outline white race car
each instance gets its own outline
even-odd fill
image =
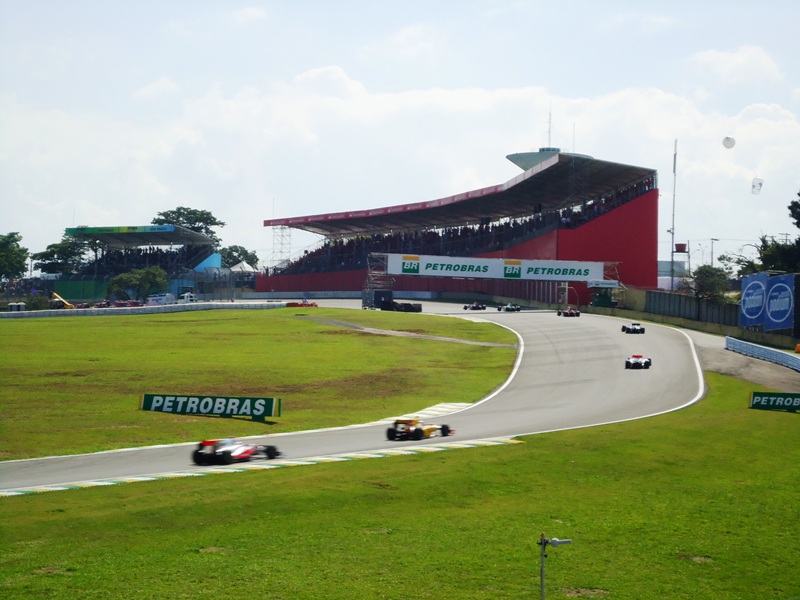
[[[652,363],[651,359],[645,357],[641,355],[633,355],[627,359],[626,358],[625,367],[627,369],[649,369]]]
[[[193,461],[196,465],[229,464],[248,461],[259,456],[269,459],[274,459],[281,455],[275,446],[267,445],[259,445],[243,443],[235,438],[228,438],[217,440],[202,440],[192,454]]]
[[[621,329],[622,332],[634,334],[644,334],[645,330],[644,326],[640,323],[635,322],[630,325],[623,325]]]
[[[521,307],[519,304],[509,303],[502,306],[497,307],[497,311],[514,312],[521,312]]]

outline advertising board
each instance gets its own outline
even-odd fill
[[[268,417],[279,417],[281,413],[281,399],[271,398],[260,398],[174,395],[164,394],[143,394],[140,403],[141,410],[184,415],[209,416],[228,418],[242,418],[262,422]]]
[[[409,275],[493,279],[561,281],[580,281],[603,280],[604,263],[599,262],[481,258],[470,258],[423,255],[388,254],[387,269],[389,275]]]
[[[795,274],[790,274],[770,277],[767,273],[762,272],[742,278],[742,292],[739,325],[744,328],[753,327],[760,327],[765,331],[774,331],[794,328],[796,307],[795,299]]]

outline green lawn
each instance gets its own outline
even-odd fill
[[[800,552],[800,451],[797,414],[748,410],[749,383],[708,373],[709,395],[683,411],[627,423],[526,437],[521,444],[151,482],[0,499],[0,594],[4,598],[217,598],[221,596],[279,599],[423,598],[492,599],[540,598],[538,535],[573,539],[572,545],[549,549],[546,564],[547,598],[661,599],[800,599],[796,562]],[[485,374],[485,387],[492,388],[508,371],[514,351],[510,352]],[[441,335],[468,337],[458,320],[430,317]],[[444,351],[438,357],[440,374],[459,367]],[[312,334],[322,346],[353,334]],[[381,321],[382,313],[355,313],[388,328],[405,326]],[[201,321],[188,325],[199,336],[214,337]],[[266,327],[261,314],[251,316],[251,330]],[[335,361],[332,352],[319,351],[318,362]],[[66,428],[76,425],[75,413],[65,416]],[[296,318],[301,339],[307,327]],[[319,365],[319,371],[335,373],[336,368]],[[1,322],[2,344],[10,337]],[[435,344],[421,353],[437,355]],[[220,335],[229,328],[215,323]]]
[[[0,387],[4,419],[0,425],[0,460],[66,454],[231,436],[257,435],[360,423],[416,411],[437,403],[478,401],[507,379],[516,353],[516,338],[510,331],[490,324],[429,315],[321,308],[317,309],[272,309],[260,311],[212,311],[165,314],[0,321]],[[278,397],[282,399],[283,415],[266,424],[236,419],[174,416],[138,411],[142,393]],[[367,327],[508,345],[484,346],[409,337],[376,335],[321,320],[352,323]]]

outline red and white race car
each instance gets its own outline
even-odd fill
[[[580,317],[580,311],[571,307],[565,308],[567,309],[557,311],[557,316],[572,317]]]
[[[202,466],[216,464],[228,465],[237,462],[243,462],[261,456],[267,459],[274,459],[281,455],[275,446],[249,444],[241,442],[235,438],[227,438],[218,440],[202,440],[192,454],[193,463]]]
[[[652,363],[651,358],[640,355],[633,355],[626,360],[625,365],[625,369],[649,369]]]

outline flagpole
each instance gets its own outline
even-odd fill
[[[670,230],[671,236],[671,260],[670,265],[671,281],[670,292],[674,291],[674,285],[675,269],[674,264],[675,242],[675,209],[676,187],[677,144],[678,140],[675,138],[673,160],[673,187],[672,210],[672,225]]]

